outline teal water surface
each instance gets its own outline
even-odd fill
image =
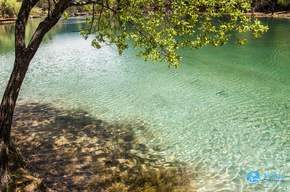
[[[179,51],[183,58],[179,68],[172,68],[168,69],[164,63],[152,64],[134,56],[138,52],[133,49],[126,50],[121,57],[113,47],[105,46],[99,50],[92,48],[89,40],[85,41],[79,34],[67,29],[82,30],[85,22],[84,18],[72,18],[66,21],[62,20],[45,39],[31,64],[20,93],[19,102],[31,101],[51,103],[64,107],[78,107],[86,110],[99,118],[112,122],[128,122],[136,125],[136,131],[140,140],[153,150],[153,146],[158,145],[160,150],[155,152],[165,156],[165,163],[176,160],[184,161],[197,170],[199,174],[198,185],[202,191],[289,191],[290,161],[290,138],[289,133],[290,123],[290,60],[289,56],[290,46],[290,20],[284,19],[261,19],[264,23],[269,25],[270,30],[261,38],[253,40],[250,35],[244,34],[250,40],[245,46],[238,46],[231,40],[226,46],[217,48],[205,47],[200,50],[191,51],[187,49]],[[8,79],[13,65],[13,25],[0,25],[0,93],[3,94]],[[246,179],[247,174],[252,171],[257,171],[262,178],[264,174],[283,175],[286,179],[281,183],[272,183],[260,182],[253,185],[248,183]],[[31,29],[40,21],[35,20],[30,23]]]

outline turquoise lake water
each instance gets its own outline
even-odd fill
[[[159,153],[165,156],[165,162],[179,160],[187,163],[199,172],[198,184],[202,191],[290,191],[290,81],[290,20],[284,19],[262,19],[263,23],[269,25],[270,30],[261,38],[253,40],[251,36],[247,34],[249,41],[245,46],[236,45],[234,41],[230,41],[226,46],[217,48],[205,47],[200,50],[192,50],[184,49],[179,52],[183,57],[179,68],[167,68],[165,63],[152,64],[134,56],[138,50],[130,49],[125,51],[123,56],[119,56],[116,50],[108,46],[98,50],[90,46],[90,40],[85,41],[78,33],[69,31],[66,27],[76,30],[81,30],[84,26],[85,22],[84,18],[71,18],[66,21],[62,20],[44,40],[31,64],[20,93],[18,102],[24,102],[28,101],[49,103],[66,108],[77,107],[87,110],[91,115],[110,122],[124,122],[136,124],[136,132],[141,142],[145,144],[150,148],[157,145],[162,149]],[[14,54],[13,47],[13,25],[0,25],[0,92],[2,96],[13,65]],[[253,185],[248,183],[246,176],[251,171],[258,172],[261,179],[266,174],[281,175],[285,177],[284,182],[278,183],[269,183],[261,181]],[[30,32],[36,27],[38,20],[30,21],[28,28]]]

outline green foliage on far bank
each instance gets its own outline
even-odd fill
[[[251,6],[251,10],[256,12],[271,13],[282,11],[290,11],[290,0],[246,0]]]
[[[5,18],[12,18],[17,16],[20,8],[21,6],[21,2],[16,0],[0,0],[0,15]],[[31,15],[41,15],[42,12],[38,9],[37,8],[33,8],[30,14]]]
[[[251,7],[250,6],[250,10],[265,12],[285,11],[290,10],[290,0],[264,0],[260,1],[254,0],[247,0],[243,2],[245,2],[249,3]],[[17,15],[21,5],[21,1],[19,0],[0,0],[0,16],[10,18],[18,16]],[[42,15],[45,13],[47,13],[48,9],[54,9],[53,8],[53,3],[50,8],[49,7],[48,1],[44,0],[42,0],[37,3],[37,8],[33,8],[31,12],[31,15]],[[72,15],[78,12],[86,12],[91,13],[93,9],[93,6],[89,4],[90,5],[82,5],[74,7],[70,7],[65,11],[69,14],[67,15]],[[166,2],[170,2],[172,1],[168,1]],[[42,9],[42,11],[39,10]]]
[[[21,2],[17,2],[16,0],[0,0],[0,8],[2,17],[15,17],[17,15],[21,5]]]
[[[285,6],[289,6],[290,4],[290,0],[278,0],[277,3],[282,5]]]

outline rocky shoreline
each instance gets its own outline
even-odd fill
[[[29,159],[28,163],[33,167],[33,175],[42,180],[47,187],[55,191],[151,191],[196,191],[194,187],[196,182],[197,174],[193,171],[186,168],[186,164],[177,161],[171,162],[166,162],[165,158],[158,152],[158,147],[150,149],[145,145],[139,142],[133,130],[135,125],[116,123],[112,124],[98,119],[92,118],[87,112],[77,109],[67,110],[56,108],[48,104],[31,103],[27,103],[16,107],[11,137],[24,158]]]
[[[245,13],[246,16],[251,17],[264,18],[262,17],[267,18],[286,18],[290,19],[290,12],[288,11],[282,11],[278,12],[274,12],[274,14],[270,13],[256,12],[249,13]]]

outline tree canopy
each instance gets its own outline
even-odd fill
[[[130,38],[134,40],[134,47],[142,47],[145,49],[136,55],[143,56],[144,60],[161,61],[167,62],[171,66],[179,66],[178,61],[182,58],[175,53],[179,48],[188,47],[191,49],[198,49],[207,44],[214,46],[222,46],[231,38],[235,38],[237,43],[243,45],[247,39],[240,39],[234,35],[234,32],[241,32],[252,31],[255,38],[260,36],[268,29],[267,26],[263,26],[259,20],[252,20],[244,16],[244,12],[250,10],[250,4],[242,0],[229,1],[203,0],[205,1],[185,0],[172,1],[158,0],[147,1],[143,0],[136,1],[132,0],[110,0],[105,3],[102,1],[97,1],[93,5],[93,11],[96,15],[87,20],[90,24],[89,28],[80,33],[86,38],[91,34],[95,35],[92,45],[97,48],[101,48],[101,43],[116,44],[120,54],[127,48],[126,39]]]

